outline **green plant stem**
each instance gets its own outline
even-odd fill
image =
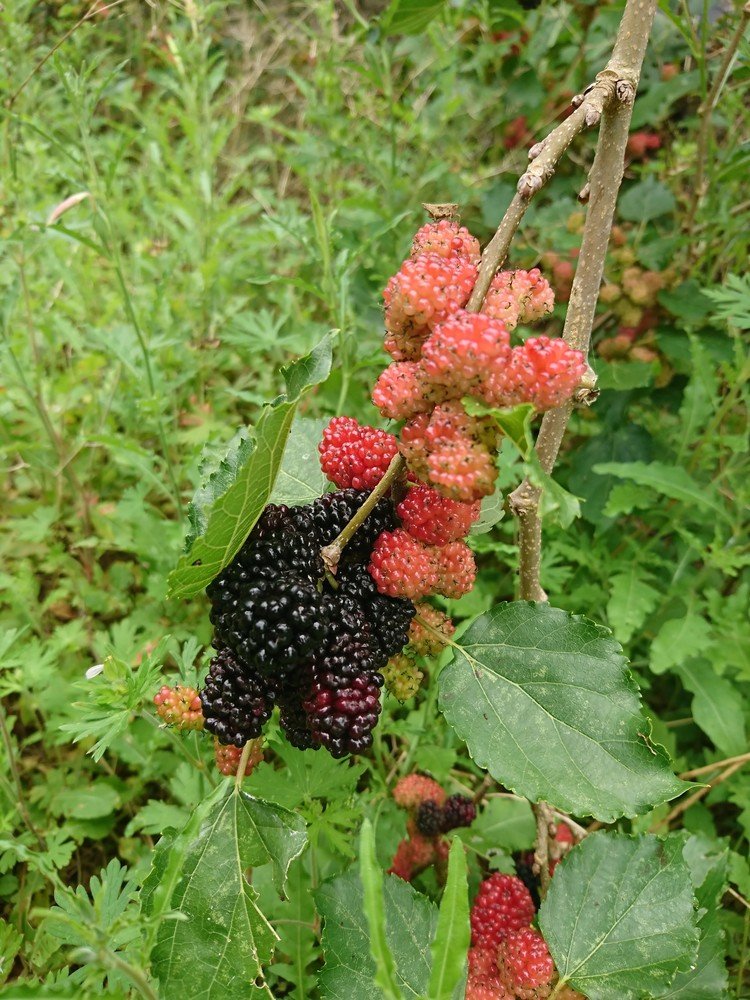
[[[388,492],[392,485],[404,472],[406,465],[404,458],[398,453],[392,460],[384,476],[354,516],[347,524],[333,542],[321,549],[321,554],[326,567],[334,576],[343,550],[358,529],[365,521],[381,498]]]
[[[127,962],[115,953],[108,950],[99,954],[99,958],[103,965],[112,967],[123,973],[133,984],[140,995],[148,1000],[159,1000],[158,996],[151,987],[143,971]]]
[[[249,759],[252,749],[252,741],[248,741],[244,745],[236,773],[234,785],[235,793],[239,793],[246,772]]]
[[[18,769],[13,746],[7,726],[4,706],[0,699],[0,732],[8,761],[8,765],[15,788],[18,808],[26,826],[37,842],[41,851],[46,850],[45,842],[35,826],[28,811]]]
[[[200,758],[194,757],[187,748],[183,739],[177,736],[170,727],[162,725],[152,714],[144,710],[139,713],[140,717],[147,721],[165,735],[173,744],[178,751],[195,767],[204,773],[211,786],[215,788],[217,783]]]
[[[750,937],[750,910],[746,909],[744,916],[743,931],[739,962],[738,965],[736,983],[736,996],[740,998],[744,986],[745,972],[747,964],[748,945]]]

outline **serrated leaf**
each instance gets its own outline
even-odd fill
[[[455,836],[449,853],[447,879],[440,905],[436,933],[431,947],[432,967],[427,995],[432,1000],[451,1000],[458,989],[463,996],[466,977],[466,958],[469,948],[471,933],[469,921],[469,909],[466,859],[462,842]]]
[[[291,506],[306,504],[325,493],[329,486],[328,482],[320,467],[318,447],[323,431],[328,422],[328,418],[316,418],[304,417],[297,414],[293,422],[283,458],[269,502]]]
[[[648,616],[657,605],[662,595],[646,581],[651,575],[633,560],[625,570],[612,576],[610,582],[610,596],[607,607],[607,617],[617,639],[622,643],[627,643],[637,631],[641,629]]]
[[[0,986],[6,981],[12,970],[15,958],[23,944],[23,936],[10,924],[0,917]]]
[[[608,823],[621,816],[633,817],[677,795],[688,786],[672,774],[666,750],[650,741],[649,725],[641,712],[640,698],[621,649],[606,629],[583,618],[543,604],[518,602],[496,606],[473,623],[454,648],[454,659],[440,672],[440,710],[466,744],[475,762],[508,788],[533,801],[547,800],[567,812],[591,816]]]
[[[610,462],[594,466],[593,472],[602,475],[610,475],[631,481],[638,485],[648,487],[660,494],[676,500],[712,510],[724,516],[725,512],[717,499],[713,487],[700,485],[682,466],[671,466],[656,462],[647,463],[639,462],[622,463]]]
[[[496,524],[504,518],[504,498],[502,492],[497,485],[492,494],[486,497],[481,501],[480,516],[470,529],[470,535],[475,535],[487,533]]]
[[[244,463],[238,466],[233,481],[223,494],[214,498],[203,534],[196,538],[189,551],[183,555],[168,578],[168,596],[174,598],[193,596],[201,591],[235,556],[268,502],[274,488],[284,454],[300,394],[327,376],[331,361],[331,340],[330,335],[310,353],[283,370],[286,383],[294,391],[286,397],[264,408],[254,430],[254,446]]]
[[[392,0],[382,17],[381,23],[388,34],[417,34],[422,32],[441,11],[446,4],[446,0]]]
[[[325,965],[319,977],[320,994],[328,1000],[382,1000],[382,992],[374,985],[375,965],[370,956],[369,931],[364,912],[364,899],[362,883],[358,871],[352,870],[344,875],[323,884],[316,894],[318,910],[324,920],[323,941]],[[424,996],[430,973],[429,943],[433,938],[438,920],[437,907],[397,876],[388,875],[384,877],[383,890],[387,943],[396,961],[396,979],[406,997]]]
[[[688,659],[677,668],[686,688],[693,694],[692,709],[693,719],[719,750],[729,756],[743,753],[746,749],[745,722],[742,698],[737,688],[728,679],[717,675],[709,661],[704,659]]]
[[[306,841],[304,823],[299,816],[231,788],[218,791],[202,820],[197,836],[175,849],[177,864],[170,869],[169,844],[146,887],[146,910],[150,912],[163,882],[168,886],[169,898],[165,904],[183,918],[161,921],[151,957],[153,973],[159,980],[161,1000],[184,1000],[185,996],[214,1000],[242,1000],[272,996],[264,978],[264,967],[270,960],[277,936],[256,904],[257,893],[245,878],[246,869],[272,863],[276,884],[281,892],[291,861],[303,851]]]
[[[650,656],[650,669],[658,675],[680,664],[687,659],[698,655],[709,646],[711,639],[711,629],[709,624],[701,615],[688,611],[683,617],[669,620],[663,624],[651,645]]]
[[[224,494],[236,479],[239,470],[248,460],[255,446],[255,443],[248,428],[240,428],[231,439],[223,455],[217,457],[209,454],[201,460],[200,470],[203,481],[194,494],[187,511],[190,528],[185,541],[185,551],[189,550],[196,538],[205,533],[213,503]]]
[[[688,971],[697,951],[698,937],[690,872],[682,854],[683,840],[680,836],[661,839],[648,834],[633,838],[620,834],[597,832],[586,837],[559,865],[539,914],[539,924],[562,980],[583,992],[591,1000],[621,1000],[625,997],[651,996],[670,984],[678,970]]]

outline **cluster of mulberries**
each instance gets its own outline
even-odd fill
[[[465,1000],[544,1000],[552,994],[555,980],[555,967],[547,946],[540,932],[531,926],[538,904],[537,885],[522,875],[532,873],[530,858],[516,863],[519,875],[494,873],[482,882],[471,909],[471,947],[468,958],[468,977]],[[569,828],[560,823],[555,843],[560,845],[559,857],[572,846],[574,839]],[[555,995],[571,1000],[583,1000],[574,990],[566,987]],[[555,871],[552,863],[549,871]]]
[[[415,608],[409,600],[380,593],[367,569],[375,540],[395,525],[392,503],[388,499],[380,500],[343,554],[334,587],[326,577],[320,551],[336,538],[367,498],[375,477],[373,466],[349,464],[348,481],[368,484],[364,489],[349,487],[322,496],[309,504],[294,508],[269,504],[234,560],[208,586],[217,652],[210,665],[200,699],[205,727],[223,745],[238,748],[259,737],[275,706],[279,708],[279,722],[288,740],[299,749],[325,748],[335,757],[361,752],[371,746],[373,729],[380,713],[381,668],[406,645]],[[370,453],[375,463],[391,461],[386,452],[374,448]]]
[[[476,816],[476,809],[472,800],[462,795],[448,796],[442,787],[431,778],[417,774],[411,774],[399,780],[393,791],[394,801],[408,812],[407,837],[400,841],[393,859],[389,872],[407,881],[411,880],[431,865],[435,865],[441,874],[448,855],[449,845],[442,835],[460,827],[470,826]]]
[[[446,218],[423,226],[416,235],[411,254],[388,283],[384,292],[386,334],[384,347],[394,360],[377,380],[371,398],[384,417],[405,422],[401,435],[401,450],[415,475],[447,498],[469,503],[492,493],[496,472],[494,461],[495,442],[491,421],[469,416],[460,400],[468,394],[495,408],[531,402],[539,412],[558,405],[571,396],[586,368],[582,353],[570,349],[560,338],[537,337],[512,347],[509,336],[519,323],[535,323],[553,310],[553,290],[538,269],[501,271],[495,275],[480,311],[465,310],[476,278],[480,246],[467,229]]]

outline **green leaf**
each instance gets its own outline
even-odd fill
[[[502,849],[509,853],[528,849],[533,842],[535,834],[535,820],[529,803],[523,799],[507,798],[492,798],[487,801],[471,827],[471,842],[473,846],[476,836],[486,851]]]
[[[89,820],[108,816],[119,806],[120,797],[117,791],[110,785],[102,781],[97,781],[87,786],[83,785],[61,790],[55,794],[50,804],[50,810],[56,815],[63,815],[73,820]]]
[[[324,920],[323,941],[325,964],[319,978],[320,994],[327,1000],[382,1000],[382,992],[374,985],[375,965],[370,955],[369,929],[365,915],[362,883],[358,871],[354,870],[323,884],[316,894],[318,910]],[[429,942],[434,938],[438,917],[437,909],[430,901],[397,876],[386,875],[383,884],[386,942],[396,961],[396,978],[403,993],[408,996],[422,996],[426,993],[430,972]]]
[[[690,658],[698,655],[710,645],[711,631],[709,623],[701,615],[687,611],[683,617],[669,620],[665,622],[651,644],[650,657],[650,669],[657,674],[661,674]]]
[[[682,854],[682,837],[658,838],[649,834],[632,838],[625,835],[599,832],[587,836],[557,868],[547,897],[539,912],[539,924],[561,977],[592,1000],[621,1000],[625,997],[653,996],[655,992],[669,985],[678,970],[687,971],[696,956],[698,941],[690,872]]]
[[[213,505],[230,487],[236,479],[240,468],[246,463],[255,445],[248,428],[241,428],[234,434],[221,458],[210,454],[203,455],[200,465],[200,471],[203,481],[194,494],[187,511],[190,528],[185,541],[185,550],[189,551],[196,538],[205,533]]]
[[[283,458],[269,502],[291,506],[306,504],[325,493],[330,486],[320,467],[318,447],[323,431],[328,422],[328,418],[316,418],[304,417],[297,414],[294,420]]]
[[[634,633],[641,629],[648,616],[656,607],[662,595],[646,581],[651,575],[636,562],[632,560],[625,570],[612,575],[610,582],[610,596],[607,608],[608,620],[618,641],[624,644],[630,641]]]
[[[610,475],[648,487],[667,497],[714,511],[726,517],[725,512],[716,497],[715,492],[711,487],[704,486],[695,481],[683,467],[671,466],[656,462],[647,463],[639,462],[629,462],[625,463],[609,462],[594,466],[593,472],[602,475]]]
[[[676,206],[676,202],[674,196],[668,187],[658,181],[653,177],[649,176],[644,180],[637,183],[628,189],[619,200],[619,213],[621,218],[628,221],[647,222],[673,212]]]
[[[673,289],[661,291],[658,296],[659,302],[664,307],[674,316],[682,320],[685,324],[694,325],[701,324],[712,311],[712,305],[710,300],[704,293],[702,285],[694,279],[690,279]]]
[[[563,528],[568,528],[581,513],[579,498],[565,489],[551,476],[542,469],[537,453],[532,451],[526,468],[527,476],[532,483],[542,489],[540,510],[543,517],[552,514]]]
[[[281,892],[291,861],[301,853],[307,841],[302,818],[229,787],[221,788],[212,798],[196,836],[181,845],[173,844],[175,865],[171,865],[170,844],[145,886],[147,913],[153,906],[163,883],[170,898],[165,903],[181,918],[161,921],[151,958],[153,971],[160,982],[162,1000],[182,1000],[186,996],[199,996],[208,1000],[242,1000],[271,995],[264,976],[264,966],[270,960],[277,936],[256,904],[257,893],[245,878],[246,869],[272,863],[276,885]]]
[[[726,889],[728,854],[727,850],[705,836],[693,836],[687,841],[683,854],[690,869],[700,915],[698,925],[700,939],[697,957],[688,970],[679,972],[666,991],[656,994],[659,1000],[678,998],[682,1000],[725,1000],[728,996],[724,934],[721,922],[721,899]]]
[[[225,468],[219,471],[213,487],[206,485],[207,494],[200,500],[200,511],[191,516],[193,530],[205,521],[205,531],[193,541],[189,552],[183,555],[168,579],[168,596],[173,598],[193,596],[201,591],[233,559],[261,514],[273,491],[283,458],[300,394],[327,377],[331,363],[331,339],[330,335],[308,355],[299,359],[282,371],[291,394],[264,408],[254,430],[255,447],[249,451],[249,444],[236,446],[247,459],[240,465],[241,454],[225,457]],[[219,495],[219,490],[224,488],[231,479],[231,485]],[[205,505],[210,502],[210,511],[206,514]]]
[[[281,372],[286,384],[286,393],[288,400],[293,401],[298,399],[309,388],[323,382],[330,374],[332,363],[334,334],[329,332],[312,350],[309,354],[296,360],[289,365],[281,368]]]
[[[583,618],[543,604],[520,602],[498,605],[475,621],[454,648],[454,659],[440,672],[440,707],[478,765],[489,770],[496,780],[532,801],[547,800],[568,812],[610,822],[620,816],[633,817],[680,793],[687,786],[672,774],[665,750],[651,743],[649,725],[641,713],[638,691],[620,647],[607,630]]]
[[[364,895],[364,909],[369,931],[370,952],[375,964],[375,974],[374,981],[388,1000],[403,1000],[403,995],[398,984],[394,959],[388,944],[386,934],[386,920],[383,889],[383,873],[377,863],[372,825],[369,820],[365,820],[362,827],[360,841],[360,872]]]
[[[597,358],[592,365],[597,375],[597,385],[600,390],[628,391],[652,385],[659,368],[658,362],[615,361],[607,363]]]
[[[446,4],[446,0],[393,0],[382,16],[381,23],[385,31],[389,34],[417,34],[422,32],[441,11]]]
[[[677,668],[686,688],[693,694],[692,709],[693,719],[719,750],[729,756],[743,753],[747,748],[742,697],[738,689],[727,679],[717,675],[709,661],[705,659],[689,659]]]
[[[466,958],[469,948],[471,933],[470,929],[466,859],[463,845],[459,838],[454,837],[449,854],[447,879],[440,906],[436,933],[432,945],[432,967],[428,990],[429,1000],[450,1000],[459,988],[463,994],[466,976]]]
[[[533,404],[521,404],[509,409],[488,408],[470,397],[465,400],[467,412],[481,416],[491,416],[495,421],[506,437],[512,441],[524,459],[529,459],[533,450],[533,437],[531,427],[535,412]]]
[[[492,494],[486,497],[481,501],[480,514],[479,518],[472,526],[470,530],[471,535],[485,534],[504,517],[504,497],[498,485],[497,484]]]
[[[10,924],[0,917],[0,985],[5,983],[12,970],[15,958],[20,950],[23,943],[23,936]]]

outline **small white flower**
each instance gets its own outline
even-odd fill
[[[102,673],[104,669],[104,664],[100,663],[92,666],[86,670],[85,675],[86,679],[89,680],[93,679]]]

